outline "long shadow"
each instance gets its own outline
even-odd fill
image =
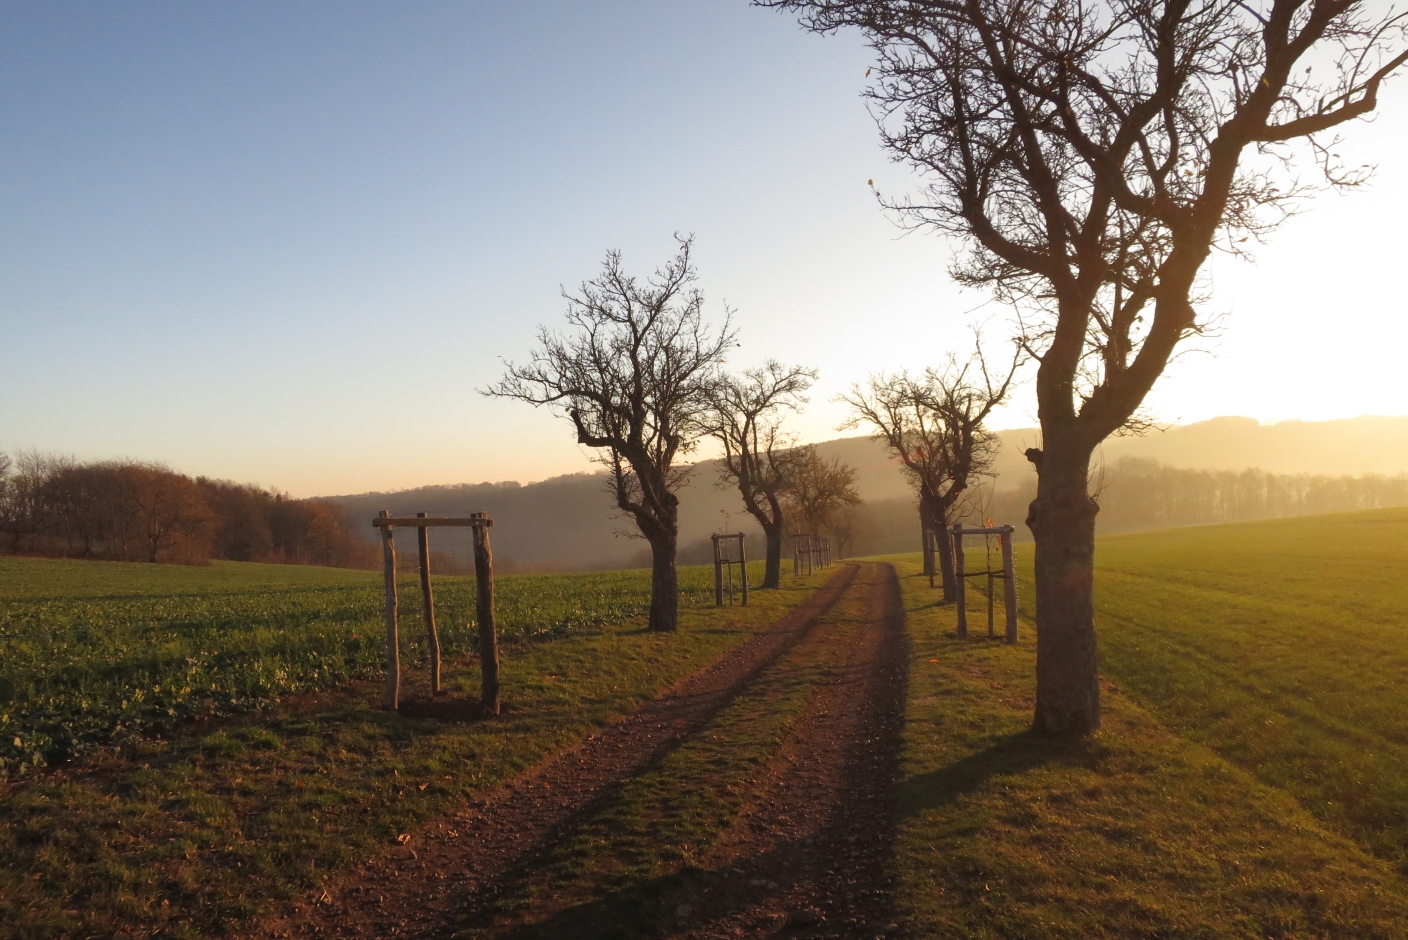
[[[553,914],[541,922],[517,926],[505,935],[512,940],[536,938],[598,938],[616,940],[665,936],[676,931],[696,933],[728,927],[727,922],[797,888],[825,900],[825,920],[807,924],[775,922],[761,929],[764,934],[789,933],[800,926],[823,930],[827,936],[875,936],[895,914],[888,880],[900,819],[898,781],[901,761],[904,706],[907,698],[909,650],[902,599],[892,567],[878,563],[882,576],[883,637],[877,654],[865,664],[869,696],[852,706],[866,710],[867,720],[854,748],[837,755],[845,762],[840,788],[828,814],[804,836],[776,843],[767,850],[713,869],[693,868],[629,884]],[[455,929],[485,926],[484,910],[459,912],[451,923],[440,925],[434,936],[452,935]],[[691,911],[683,919],[675,916],[682,900]]]
[[[986,749],[928,773],[905,779],[899,787],[899,799],[904,817],[912,816],[928,810],[949,805],[963,795],[978,790],[995,777],[1016,775],[1055,760],[1079,759],[1087,754],[1086,743],[1044,736],[1031,731],[1024,731],[1000,739]]]
[[[756,639],[782,636],[781,640],[725,686],[691,693],[677,687],[647,702],[620,722],[591,736],[585,747],[601,741],[610,730],[665,728],[672,712],[687,712],[685,720],[675,719],[675,734],[650,738],[649,744],[641,744],[640,759],[628,758],[613,768],[608,754],[604,777],[564,807],[564,811],[524,846],[515,845],[510,856],[491,860],[503,866],[475,885],[470,896],[460,895],[461,906],[445,920],[404,931],[406,936],[437,937],[453,933],[449,925],[479,921],[496,898],[517,894],[553,849],[616,798],[631,779],[654,768],[694,736],[757,681],[771,667],[809,635],[852,586],[859,568],[850,564],[819,590],[820,603],[811,598],[756,635]],[[501,814],[510,821],[538,809],[523,799],[524,790],[516,788],[479,811],[480,822],[493,829],[492,815]],[[699,676],[743,652],[751,639],[694,675]],[[564,758],[559,753],[537,768],[546,779],[554,779],[553,762]],[[571,777],[574,768],[565,766],[561,783]],[[492,861],[483,857],[486,867]]]

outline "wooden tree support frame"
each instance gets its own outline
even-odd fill
[[[793,535],[794,552],[793,557],[794,576],[811,576],[815,567],[827,568],[832,564],[830,538],[803,533]]]
[[[441,652],[435,620],[430,573],[428,529],[434,527],[469,527],[473,529],[473,546],[477,586],[476,611],[478,623],[482,681],[481,704],[486,712],[497,716],[500,712],[499,659],[494,608],[494,585],[492,555],[488,529],[494,525],[485,512],[474,513],[467,517],[432,517],[420,512],[413,517],[393,517],[384,509],[371,523],[381,530],[384,560],[386,652],[386,685],[382,707],[390,711],[399,708],[400,675],[398,601],[396,574],[396,555],[393,531],[396,527],[416,528],[420,578],[429,646],[432,694],[441,695]]]
[[[954,549],[955,579],[957,583],[957,613],[959,638],[968,638],[966,594],[966,578],[971,577],[987,577],[989,582],[988,597],[989,636],[994,633],[994,582],[999,579],[1003,580],[1006,618],[1006,642],[1014,644],[1018,641],[1016,584],[1013,569],[1011,537],[1016,528],[1010,525],[981,528],[965,527],[957,523],[951,527]],[[970,573],[965,571],[965,559],[963,540],[965,536],[990,536],[997,535],[1001,542],[1003,569],[1001,573],[990,570]]]
[[[733,568],[735,564],[740,568],[741,591],[741,606],[748,606],[749,586],[746,564],[745,539],[743,532],[734,534],[712,534],[716,607],[724,607],[725,585],[725,577],[727,577],[727,593],[731,606],[734,594]],[[737,539],[738,551],[738,559],[727,558],[728,552],[723,543]]]

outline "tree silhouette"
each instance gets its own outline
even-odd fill
[[[1100,706],[1093,607],[1094,503],[1085,489],[1091,454],[1103,438],[1139,422],[1139,407],[1181,342],[1205,329],[1203,265],[1214,248],[1237,255],[1269,233],[1314,189],[1293,173],[1298,153],[1315,160],[1328,187],[1353,187],[1367,179],[1367,168],[1345,168],[1335,150],[1335,129],[1374,110],[1382,83],[1408,59],[1408,19],[1391,6],[1355,0],[1121,0],[1097,5],[1071,0],[759,0],[760,5],[797,11],[805,28],[820,33],[859,27],[877,56],[877,82],[868,90],[886,149],[926,178],[922,197],[885,203],[911,224],[958,237],[968,250],[953,266],[960,283],[988,289],[1020,311],[1023,340],[1040,362],[1036,384],[1043,447],[1028,452],[1040,479],[1026,522],[1034,534],[1038,647],[1035,728],[1053,733],[1086,733],[1100,726]]]
[[[609,252],[599,277],[583,283],[578,294],[568,294],[567,335],[541,328],[538,347],[524,366],[509,363],[504,378],[483,394],[551,406],[571,420],[579,443],[602,450],[599,460],[608,470],[617,506],[633,519],[652,552],[652,595],[649,622],[651,630],[672,631],[678,627],[678,589],[676,567],[679,489],[692,469],[677,462],[693,449],[703,431],[701,420],[709,407],[712,382],[735,335],[727,318],[717,331],[710,328],[702,316],[703,299],[690,258],[692,242],[678,238],[678,255],[643,284],[624,272],[619,251]]]
[[[780,583],[780,569],[785,526],[784,493],[798,470],[802,455],[780,428],[783,412],[798,409],[805,401],[803,394],[817,378],[816,370],[798,366],[786,367],[771,359],[761,367],[744,371],[740,376],[722,375],[713,387],[710,410],[706,418],[707,432],[723,445],[724,453],[720,463],[721,482],[738,488],[745,507],[762,528],[765,536],[765,571],[762,588],[777,588]]]

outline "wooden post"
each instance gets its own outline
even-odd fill
[[[742,580],[742,605],[746,607],[748,603],[749,589],[746,555],[744,544],[746,538],[741,532],[738,537],[740,561],[740,565]]]
[[[395,711],[399,704],[399,639],[397,605],[396,560],[392,528],[387,526],[381,528],[384,560],[386,656],[386,682],[383,703],[385,709]],[[389,511],[381,510],[380,516],[389,517]]]
[[[952,528],[953,532],[955,575],[957,583],[957,625],[958,637],[966,639],[968,635],[966,613],[966,583],[962,528],[960,523],[955,523]]]
[[[1017,609],[1017,591],[1013,564],[1012,537],[1014,527],[1004,525],[1002,537],[1002,552],[1004,572],[1004,584],[1006,615],[1006,641],[1014,645],[1018,640]]]
[[[714,578],[716,607],[723,607],[723,576],[720,543],[720,539],[716,533],[711,536],[713,548]]]
[[[429,660],[432,695],[442,695],[441,678],[441,648],[434,616],[434,610],[430,571],[428,536],[428,527],[417,527],[417,535],[419,559],[419,570],[429,651]],[[417,517],[425,518],[428,514],[418,511]]]
[[[995,638],[995,590],[994,575],[990,568],[987,573],[987,606],[988,638]]]
[[[494,605],[494,584],[491,547],[488,526],[483,525],[472,528],[477,587],[476,611],[478,626],[482,679],[481,705],[486,711],[494,715],[500,714],[499,660]],[[472,514],[476,518],[487,519],[486,511]]]

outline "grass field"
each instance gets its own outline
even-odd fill
[[[370,573],[273,566],[219,565],[206,569],[3,560],[5,722],[22,741],[101,742],[115,726],[122,748],[94,747],[71,767],[34,768],[0,782],[0,937],[204,936],[239,932],[246,918],[284,903],[332,871],[386,845],[418,824],[466,801],[698,668],[807,596],[822,576],[789,584],[780,592],[755,592],[749,608],[714,609],[709,569],[682,569],[682,631],[676,636],[644,631],[649,572],[503,578],[497,583],[498,612],[507,639],[503,664],[505,715],[493,722],[397,718],[376,709],[380,663],[379,577]],[[437,585],[437,614],[447,650],[447,685],[454,700],[473,700],[479,678],[469,659],[473,580],[443,579]],[[406,582],[405,663],[415,668],[418,589]]]
[[[913,643],[901,835],[895,859],[914,936],[984,937],[1404,937],[1408,935],[1408,723],[1403,707],[1408,676],[1408,510],[1387,511],[1111,536],[1097,548],[1097,616],[1106,689],[1105,730],[1087,745],[1057,746],[1028,735],[1033,689],[1032,584],[1022,579],[1023,640],[1014,648],[979,637],[962,643],[954,637],[953,614],[918,575],[917,556],[899,556]],[[1018,575],[1030,572],[1030,545],[1018,547]]]
[[[1117,536],[1102,539],[1097,556],[1097,604],[1104,674],[1149,708],[1166,727],[1211,748],[1264,783],[1291,794],[1312,813],[1408,874],[1408,581],[1408,509],[1391,510]]]

